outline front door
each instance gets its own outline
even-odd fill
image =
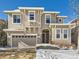
[[[45,29],[47,30],[43,30],[42,33],[42,43],[49,43],[49,30]]]

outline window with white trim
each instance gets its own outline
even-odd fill
[[[29,11],[28,16],[29,16],[29,20],[34,21],[35,19],[35,12],[33,11]]]
[[[45,16],[45,20],[47,24],[49,24],[51,19],[51,15],[50,14],[46,14]]]
[[[20,15],[13,15],[13,23],[20,23],[21,17],[20,19]]]
[[[67,38],[68,36],[68,30],[66,29],[62,30],[64,31],[64,38]]]
[[[56,29],[56,38],[58,38],[58,40],[61,36],[61,30],[60,29]]]

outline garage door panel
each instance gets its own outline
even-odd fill
[[[36,38],[27,38],[25,39],[21,39],[21,41],[29,45],[35,45],[36,43]]]
[[[13,46],[18,46],[18,42],[21,41],[27,45],[31,46],[35,46],[36,44],[36,35],[26,35],[28,36],[24,35],[25,36],[21,35],[12,35]]]
[[[12,46],[14,47],[18,46],[18,39],[14,38],[12,40]]]

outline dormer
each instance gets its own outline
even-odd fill
[[[57,16],[56,24],[57,23],[64,23],[64,19],[68,17],[66,16]]]

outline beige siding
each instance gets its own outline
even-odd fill
[[[22,18],[21,20],[21,24],[13,24],[13,18],[11,13],[10,15],[9,13],[8,18],[8,29],[23,29],[22,22]],[[17,14],[18,13],[13,13],[13,14]]]
[[[46,24],[45,23],[45,14],[43,14],[42,17],[41,21],[41,25],[42,29],[48,29],[48,26],[50,25]]]
[[[38,10],[34,10],[35,12],[35,18],[36,22],[32,22],[28,21],[28,11],[30,10],[21,10],[21,14],[20,12],[21,16],[21,24],[12,24],[12,20],[13,22],[12,17],[13,19],[12,14],[13,14],[15,13],[10,14],[8,16],[8,29],[24,29],[22,28],[26,29],[26,27],[32,26],[36,27],[34,26],[39,27],[41,26],[41,17],[42,11]],[[16,12],[15,15],[16,14],[17,14]]]
[[[57,21],[56,16],[55,14],[51,14],[51,23],[56,23],[56,19]]]
[[[41,23],[42,27],[41,25],[42,29],[49,29],[49,24],[44,23],[46,22],[45,17],[46,13],[42,15]],[[54,14],[50,14],[51,16],[51,21],[50,19],[51,23],[56,23],[56,15]]]

